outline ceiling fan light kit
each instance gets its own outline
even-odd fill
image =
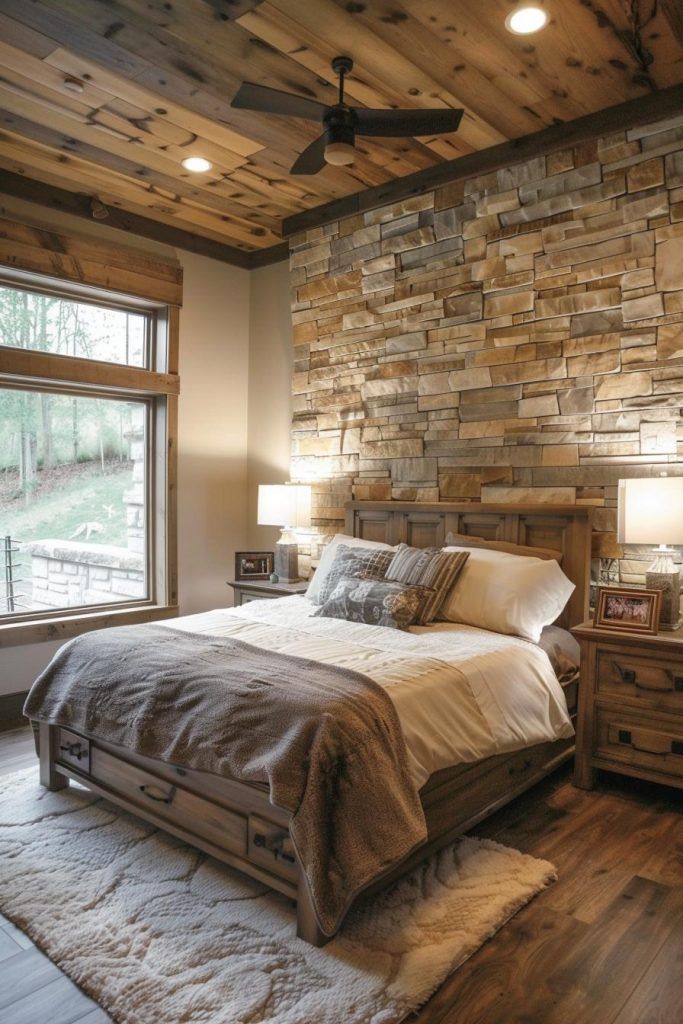
[[[232,107],[317,121],[321,124],[323,131],[300,155],[291,168],[290,174],[314,175],[326,165],[344,166],[352,163],[356,156],[355,139],[357,135],[384,137],[416,137],[454,132],[458,129],[464,110],[445,107],[434,109],[415,108],[407,109],[374,109],[348,106],[344,99],[344,80],[353,68],[353,60],[345,55],[332,60],[332,69],[339,78],[338,103],[328,106],[313,100],[248,82],[242,84],[231,102]]]
[[[338,141],[331,141],[326,145],[324,153],[324,158],[327,163],[337,166],[343,166],[352,164],[356,155],[353,143]]]
[[[523,0],[518,3],[508,15],[505,20],[506,28],[514,34],[525,35],[534,33],[545,27],[548,21],[548,13],[539,3],[529,2],[529,0]]]

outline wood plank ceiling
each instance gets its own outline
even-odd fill
[[[0,0],[0,188],[21,176],[46,185],[44,197],[67,193],[98,197],[109,209],[126,213],[132,225],[149,222],[189,233],[236,260],[280,244],[283,219],[351,194],[680,82],[683,78],[683,27],[679,0],[546,0],[551,17],[549,27],[533,37],[514,37],[503,25],[513,0],[49,0]],[[403,140],[359,139],[357,160],[352,167],[329,167],[315,177],[291,177],[287,171],[299,153],[318,133],[317,124],[231,109],[230,100],[244,79],[333,103],[336,92],[328,62],[340,51],[352,55],[356,66],[346,85],[350,102],[366,106],[466,107],[460,131],[450,136]],[[181,159],[196,152],[214,163],[211,172],[195,176],[181,167]]]

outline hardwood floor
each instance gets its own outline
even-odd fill
[[[594,792],[579,791],[571,785],[569,769],[564,769],[475,829],[476,833],[554,862],[560,880],[526,907],[443,984],[427,1005],[410,1018],[411,1024],[676,1024],[683,1019],[683,820],[680,792],[603,773]],[[0,917],[0,1022],[9,1024],[105,1024],[110,1018],[80,991],[15,927]],[[36,763],[30,732],[24,729],[0,733],[0,776]]]

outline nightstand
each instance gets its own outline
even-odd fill
[[[309,584],[306,580],[293,583],[280,582],[272,583],[267,580],[259,580],[253,581],[242,580],[238,581],[228,581],[228,585],[232,587],[234,592],[234,603],[236,607],[254,600],[271,599],[287,596],[305,594]]]
[[[595,782],[596,769],[603,769],[683,788],[683,630],[661,633],[655,636],[604,629],[585,623],[571,630],[581,645],[581,662],[574,785],[589,790]]]

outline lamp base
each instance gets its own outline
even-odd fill
[[[284,543],[279,541],[275,544],[274,569],[281,582],[289,583],[300,582],[300,577],[298,573],[298,543]]]
[[[646,572],[646,585],[648,589],[658,590],[662,592],[659,628],[664,631],[671,631],[679,629],[682,623],[680,603],[681,589],[681,578],[679,570],[672,566],[673,572],[658,572],[651,569]]]

